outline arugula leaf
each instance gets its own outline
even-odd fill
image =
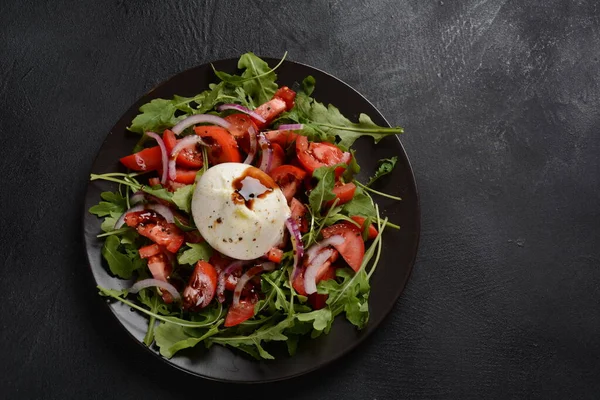
[[[231,75],[222,71],[218,71],[212,66],[216,76],[223,81],[233,86],[243,88],[248,97],[256,102],[255,104],[261,104],[271,100],[278,87],[275,81],[277,77],[274,70],[279,67],[287,55],[287,51],[280,62],[275,67],[271,69],[267,63],[252,53],[253,52],[249,52],[242,55],[238,62],[238,68],[243,70],[241,76],[237,75]]]
[[[116,236],[108,236],[101,251],[102,255],[107,261],[110,271],[117,276],[124,279],[130,279],[134,271],[144,266],[144,262],[139,257],[137,250],[129,252],[125,251],[125,254],[120,248],[126,248],[125,246],[121,246],[121,240]]]
[[[310,96],[313,92],[315,87],[315,83],[316,83],[315,79],[313,76],[309,75],[303,80],[301,86],[302,88],[302,92],[308,96]]]
[[[90,207],[89,212],[96,215],[100,217],[111,215],[113,213],[118,213],[120,214],[124,212],[126,208],[126,199],[118,192],[101,192],[101,198],[105,200],[100,202],[96,205]]]
[[[175,191],[172,196],[172,201],[180,210],[184,211],[189,214],[191,211],[191,202],[193,193],[195,188],[195,184],[191,185],[187,185],[180,188]]]
[[[345,182],[350,182],[355,178],[353,177],[359,173],[361,169],[356,159],[355,150],[350,148],[350,152],[352,156],[351,160],[347,167],[342,176]]]
[[[368,301],[370,287],[367,275],[364,268],[355,273],[347,268],[341,268],[336,271],[336,276],[343,279],[339,283],[335,280],[329,280],[320,282],[318,288],[318,293],[329,294],[326,309],[331,308],[336,310],[336,314],[343,311],[349,321],[360,329],[364,327],[368,321],[369,316]]]
[[[132,132],[143,133],[149,131],[153,131],[160,132],[167,128],[174,126],[181,118],[175,117],[175,112],[177,109],[174,102],[175,101],[157,98],[145,104],[140,107],[141,114],[138,114],[133,120],[131,126],[127,128]]]
[[[376,217],[375,209],[371,199],[360,187],[357,187],[354,196],[351,201],[344,204],[342,208],[343,212],[350,216],[357,215],[367,217]]]
[[[309,195],[309,205],[313,213],[319,215],[322,204],[335,198],[335,196],[332,191],[335,184],[335,169],[341,165],[339,164],[334,166],[317,168],[313,173],[313,178],[318,181],[317,185],[312,190]]]
[[[209,346],[214,343],[234,347],[247,352],[248,347],[256,349],[256,352],[250,352],[248,353],[256,357],[257,353],[262,358],[267,359],[271,359],[275,358],[262,347],[262,342],[275,341],[287,341],[288,337],[283,332],[287,328],[293,324],[293,318],[287,318],[276,324],[265,325],[256,330],[251,334],[243,336],[232,336],[226,337],[214,336],[206,339]]]
[[[208,243],[203,242],[201,243],[185,243],[190,248],[178,254],[178,262],[181,264],[188,264],[192,265],[201,260],[208,261],[212,254],[212,249]]]
[[[380,159],[378,162],[378,167],[373,177],[369,181],[366,186],[370,186],[378,179],[392,172],[392,171],[396,164],[398,160],[398,156],[394,156],[388,159]]]
[[[378,126],[372,121],[368,115],[361,113],[357,123],[353,123],[348,119],[334,106],[330,104],[327,107],[301,91],[296,98],[296,107],[289,112],[282,115],[281,119],[289,119],[295,122],[304,124],[304,130],[307,135],[314,139],[321,140],[334,141],[338,137],[337,145],[347,151],[360,136],[371,136],[376,143],[386,136],[404,133],[402,127],[395,127],[391,128]]]
[[[219,320],[207,330],[202,330],[202,334],[198,336],[190,334],[190,331],[181,326],[166,322],[159,324],[155,330],[155,336],[156,344],[159,346],[161,355],[167,358],[171,358],[174,354],[180,350],[193,347],[199,343],[220,332],[220,328],[219,327],[223,320]]]
[[[307,313],[297,314],[296,317],[299,321],[312,321],[313,328],[318,331],[322,331],[331,325],[333,318],[333,314],[329,308],[321,308],[323,309],[312,311]]]

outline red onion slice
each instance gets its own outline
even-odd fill
[[[295,220],[291,217],[285,221],[286,227],[290,233],[290,239],[292,243],[294,259],[294,262],[292,272],[290,276],[290,285],[297,276],[300,270],[299,266],[300,262],[304,255],[304,246],[302,242],[301,235],[299,228]]]
[[[244,161],[244,164],[251,164],[254,159],[256,153],[257,147],[257,133],[255,129],[251,126],[248,129],[249,136],[250,142],[250,151]]]
[[[329,246],[336,246],[342,244],[344,240],[343,236],[339,235],[334,235],[317,243],[312,246],[306,251],[307,257],[307,263],[310,264],[317,254],[323,249]]]
[[[277,129],[280,130],[300,130],[304,129],[304,125],[302,124],[281,124],[283,125],[279,125]]]
[[[160,204],[149,204],[145,207],[154,211],[158,214],[162,216],[168,223],[174,223],[174,215],[171,209],[168,207],[164,205]]]
[[[135,205],[138,203],[142,202],[147,199],[144,193],[144,192],[139,191],[135,193],[130,197],[130,204]]]
[[[189,146],[195,144],[202,144],[200,145],[208,146],[202,139],[200,136],[195,135],[191,135],[185,137],[178,142],[172,150],[170,156],[168,163],[168,173],[169,179],[174,180],[176,179],[177,172],[176,169],[176,160],[178,155],[180,151]]]
[[[235,104],[224,104],[219,106],[218,105],[217,110],[220,112],[226,110],[235,110],[243,113],[248,115],[262,123],[266,123],[266,120],[261,116],[255,112],[250,110],[247,108],[241,105]]]
[[[165,144],[161,137],[157,134],[153,132],[146,132],[146,135],[156,140],[159,146],[161,151],[162,165],[162,169],[161,184],[165,185],[167,178],[168,156]]]
[[[233,302],[233,306],[238,306],[240,300],[241,294],[248,281],[260,273],[266,271],[273,271],[277,265],[271,262],[266,262],[259,265],[255,266],[251,268],[242,275],[238,281],[234,293]]]
[[[118,229],[122,227],[125,221],[126,215],[133,212],[138,212],[143,211],[147,209],[151,209],[163,217],[166,221],[170,223],[174,223],[174,215],[172,211],[167,207],[161,204],[148,204],[146,205],[141,204],[134,206],[124,212],[115,223],[114,229]]]
[[[304,274],[304,287],[307,294],[317,293],[316,279],[318,272],[323,265],[332,255],[334,250],[330,248],[325,248],[327,249],[323,250],[316,255],[313,260],[307,267]]]
[[[220,126],[226,129],[229,129],[231,125],[229,122],[222,118],[214,115],[206,114],[197,114],[186,118],[178,123],[171,129],[174,134],[177,135],[181,134],[182,131],[191,126],[202,123],[209,123]]]
[[[220,272],[218,277],[217,290],[216,292],[218,301],[222,304],[225,300],[225,296],[224,296],[226,280],[227,276],[233,273],[244,266],[248,264],[248,261],[242,261],[238,260],[231,263]]]
[[[127,291],[130,293],[136,293],[145,288],[152,287],[157,287],[165,290],[170,293],[174,301],[180,301],[181,297],[179,293],[175,287],[169,283],[161,280],[153,279],[146,279],[137,282]]]
[[[123,213],[116,222],[114,226],[114,229],[118,229],[122,227],[125,221],[125,218],[128,213],[135,212],[143,211],[145,209],[144,205],[137,205],[130,208]]]
[[[269,173],[271,168],[273,153],[272,147],[269,141],[263,133],[259,133],[257,136],[258,138],[258,142],[260,145],[262,153],[261,163],[259,167],[263,172]]]

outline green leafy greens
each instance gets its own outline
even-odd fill
[[[302,133],[311,140],[335,143],[342,149],[352,151],[351,163],[318,168],[313,173],[313,188],[306,197],[311,229],[302,238],[306,248],[321,240],[321,230],[341,220],[360,225],[350,217],[361,216],[367,219],[362,235],[366,238],[370,223],[376,224],[379,233],[366,250],[361,267],[357,273],[347,267],[337,268],[335,278],[318,283],[318,294],[327,295],[325,306],[317,311],[308,306],[306,297],[299,295],[289,284],[294,255],[291,250],[284,253],[280,268],[260,275],[261,298],[256,302],[254,317],[234,327],[224,327],[227,310],[221,303],[215,302],[198,312],[185,311],[176,303],[165,304],[159,288],[147,288],[134,295],[127,291],[98,287],[101,295],[146,315],[150,321],[143,341],[148,347],[155,343],[164,357],[171,358],[179,351],[204,344],[207,348],[216,344],[237,349],[259,359],[271,359],[275,357],[267,343],[284,341],[290,356],[296,352],[300,338],[307,335],[313,338],[329,332],[336,316],[342,314],[359,329],[368,324],[370,279],[377,265],[382,247],[382,234],[386,227],[397,227],[381,217],[369,193],[374,193],[397,199],[368,187],[374,182],[392,171],[397,162],[397,157],[380,160],[377,170],[366,185],[355,180],[361,170],[351,146],[361,136],[371,136],[376,143],[386,136],[402,133],[402,128],[378,127],[366,114],[359,114],[357,123],[350,121],[333,105],[325,105],[312,98],[316,83],[314,77],[308,76],[300,83],[295,107],[281,115],[273,124],[298,123],[305,125]],[[103,220],[99,236],[105,238],[101,252],[111,274],[122,279],[143,279],[149,276],[146,261],[140,257],[138,249],[152,242],[126,225],[115,229],[116,222],[131,205],[131,193],[142,191],[159,199],[174,210],[176,226],[185,232],[196,231],[191,214],[191,203],[196,184],[186,185],[172,192],[159,185],[153,187],[143,183],[140,173],[91,174],[91,180],[101,180],[118,184],[118,190],[103,192],[99,203],[88,210]],[[212,68],[220,81],[209,85],[208,89],[192,97],[175,96],[171,99],[154,99],[141,107],[128,129],[142,135],[135,152],[145,144],[148,131],[161,132],[193,114],[209,113],[225,115],[214,110],[221,103],[236,103],[252,109],[270,100],[278,89],[276,69],[282,64],[287,53],[274,68],[252,53],[245,53],[238,61],[239,74],[232,74]],[[185,277],[199,260],[209,260],[214,251],[207,242],[195,243],[187,242],[177,252],[172,277],[178,279]],[[357,186],[353,199],[341,205],[333,192],[340,175],[337,168],[345,168],[340,181],[347,183],[354,182]],[[203,147],[203,159],[207,160],[207,149]],[[198,176],[206,171],[208,163],[201,169]]]

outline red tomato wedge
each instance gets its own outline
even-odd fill
[[[183,308],[194,311],[208,306],[214,297],[216,292],[217,282],[217,273],[214,267],[208,262],[200,260],[196,265],[187,285],[183,292]]]
[[[140,151],[136,153],[127,156],[120,159],[120,162],[128,168],[137,171],[154,171],[162,168],[162,155],[159,146],[155,146]]]
[[[281,189],[288,202],[290,202],[292,198],[297,192],[298,188],[302,186],[303,181],[306,176],[306,171],[292,165],[286,165],[282,165],[270,171],[269,175],[272,177],[275,182]]]
[[[371,240],[376,238],[378,234],[377,230],[373,224],[370,224],[369,228],[368,229],[368,239]],[[351,216],[351,219],[358,223],[361,226],[363,230],[366,218],[361,216]]]
[[[153,255],[148,258],[148,263],[147,265],[154,279],[156,279],[164,282],[168,282],[173,269],[171,262],[167,258],[163,252]],[[163,301],[167,304],[172,303],[173,299],[172,295],[168,291],[163,291],[162,294]]]
[[[150,257],[158,254],[161,253],[161,248],[156,244],[152,244],[140,248],[139,250],[139,254],[141,258],[146,259],[150,258]]]
[[[184,236],[182,231],[174,224],[169,223],[155,213],[149,211],[129,212],[125,217],[125,223],[129,226],[135,228],[139,234],[148,238],[160,246],[164,246],[169,251],[173,253],[178,251],[184,241]]]
[[[312,293],[312,294],[308,296],[308,301],[311,306],[314,310],[318,310],[323,308],[326,306],[326,302],[328,298],[327,294]],[[333,279],[335,279],[335,272],[336,268],[332,265],[328,265],[326,270],[321,277],[317,282]]]
[[[254,112],[262,117],[267,122],[263,122],[253,119],[259,129],[261,129],[269,125],[276,117],[287,109],[286,101],[278,97],[274,97],[274,98],[256,108]]]
[[[296,92],[286,86],[282,86],[282,87],[278,89],[274,95],[274,98],[279,98],[281,99],[285,102],[287,111],[291,110],[294,106],[295,96],[296,98]]]
[[[178,183],[187,184],[193,184],[197,175],[198,171],[196,170],[183,169],[181,168],[176,168],[176,175],[174,181]]]
[[[330,166],[341,163],[349,163],[351,159],[350,153],[344,152],[334,145],[329,143],[321,143],[309,142],[306,136],[301,136],[299,135],[296,140],[296,153],[299,161],[306,170],[312,174],[315,169],[325,166]],[[336,169],[336,177],[339,177],[343,172],[345,168],[341,167]]]
[[[324,279],[331,275],[330,274],[331,263],[335,262],[340,254],[335,249],[329,259],[325,261],[319,269],[316,275],[316,282],[317,284]],[[304,273],[307,266],[305,264],[303,269],[296,277],[293,281],[292,285],[297,293],[304,296],[308,296],[305,290],[304,279]],[[332,275],[335,277],[335,270]]]
[[[235,326],[253,317],[254,313],[255,304],[253,302],[245,300],[241,300],[237,306],[231,305],[229,308],[224,324],[225,327],[230,327]]]
[[[283,149],[286,149],[294,144],[298,135],[298,134],[292,131],[286,130],[275,130],[271,131],[264,132],[266,137],[272,144],[275,143],[279,144]]]
[[[231,124],[230,128],[228,129],[231,134],[236,140],[239,146],[244,152],[249,153],[250,149],[250,136],[248,132],[250,127],[254,128],[255,132],[258,133],[258,129],[256,125],[253,121],[248,115],[241,113],[234,113],[223,118]]]
[[[266,254],[267,259],[275,263],[280,263],[282,259],[283,255],[283,250],[279,248],[275,247],[272,247]]]
[[[309,223],[306,215],[308,211],[307,207],[294,197],[290,202],[291,216],[296,222],[298,226],[301,233],[307,233],[309,228]]]
[[[193,168],[197,169],[201,168],[203,164],[202,153],[200,148],[201,144],[193,144],[181,150],[178,155],[176,161],[177,165],[187,168]],[[163,134],[163,140],[168,154],[170,154],[177,143],[178,139],[172,131],[167,129]]]
[[[208,156],[210,164],[213,165],[228,162],[240,162],[242,161],[237,142],[229,132],[223,128],[215,126],[195,126],[194,131],[209,145]]]
[[[338,200],[337,205],[340,205],[349,202],[354,196],[356,189],[356,185],[351,182],[350,183],[342,184],[334,187],[332,192]],[[334,198],[333,200],[327,202],[325,206],[331,206],[335,200]]]
[[[333,245],[336,249],[352,269],[357,272],[359,270],[363,260],[365,250],[362,236],[361,229],[355,225],[349,222],[343,221],[327,227],[322,230],[323,237],[326,238],[336,235],[340,235],[344,238],[344,242],[338,245]]]

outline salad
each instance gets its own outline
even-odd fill
[[[370,283],[382,250],[382,234],[386,228],[400,229],[382,216],[372,196],[396,197],[375,190],[370,185],[393,170],[398,158],[382,159],[368,183],[355,179],[360,169],[351,145],[361,136],[371,136],[376,143],[385,136],[403,133],[402,128],[379,127],[364,113],[354,124],[332,105],[325,106],[311,97],[316,83],[311,75],[291,87],[278,86],[275,69],[250,52],[238,60],[239,76],[214,70],[217,81],[197,96],[156,99],[142,106],[128,129],[141,137],[131,154],[119,159],[123,171],[91,175],[91,179],[115,182],[115,191],[103,192],[99,203],[88,210],[103,219],[100,236],[104,241],[101,253],[111,274],[128,282],[125,290],[98,286],[99,294],[123,303],[149,318],[144,344],[157,346],[162,356],[169,358],[179,351],[202,343],[206,348],[216,344],[238,349],[258,359],[272,359],[267,342],[285,342],[290,355],[295,353],[299,339],[329,333],[334,318],[341,314],[360,330],[368,323]]]

